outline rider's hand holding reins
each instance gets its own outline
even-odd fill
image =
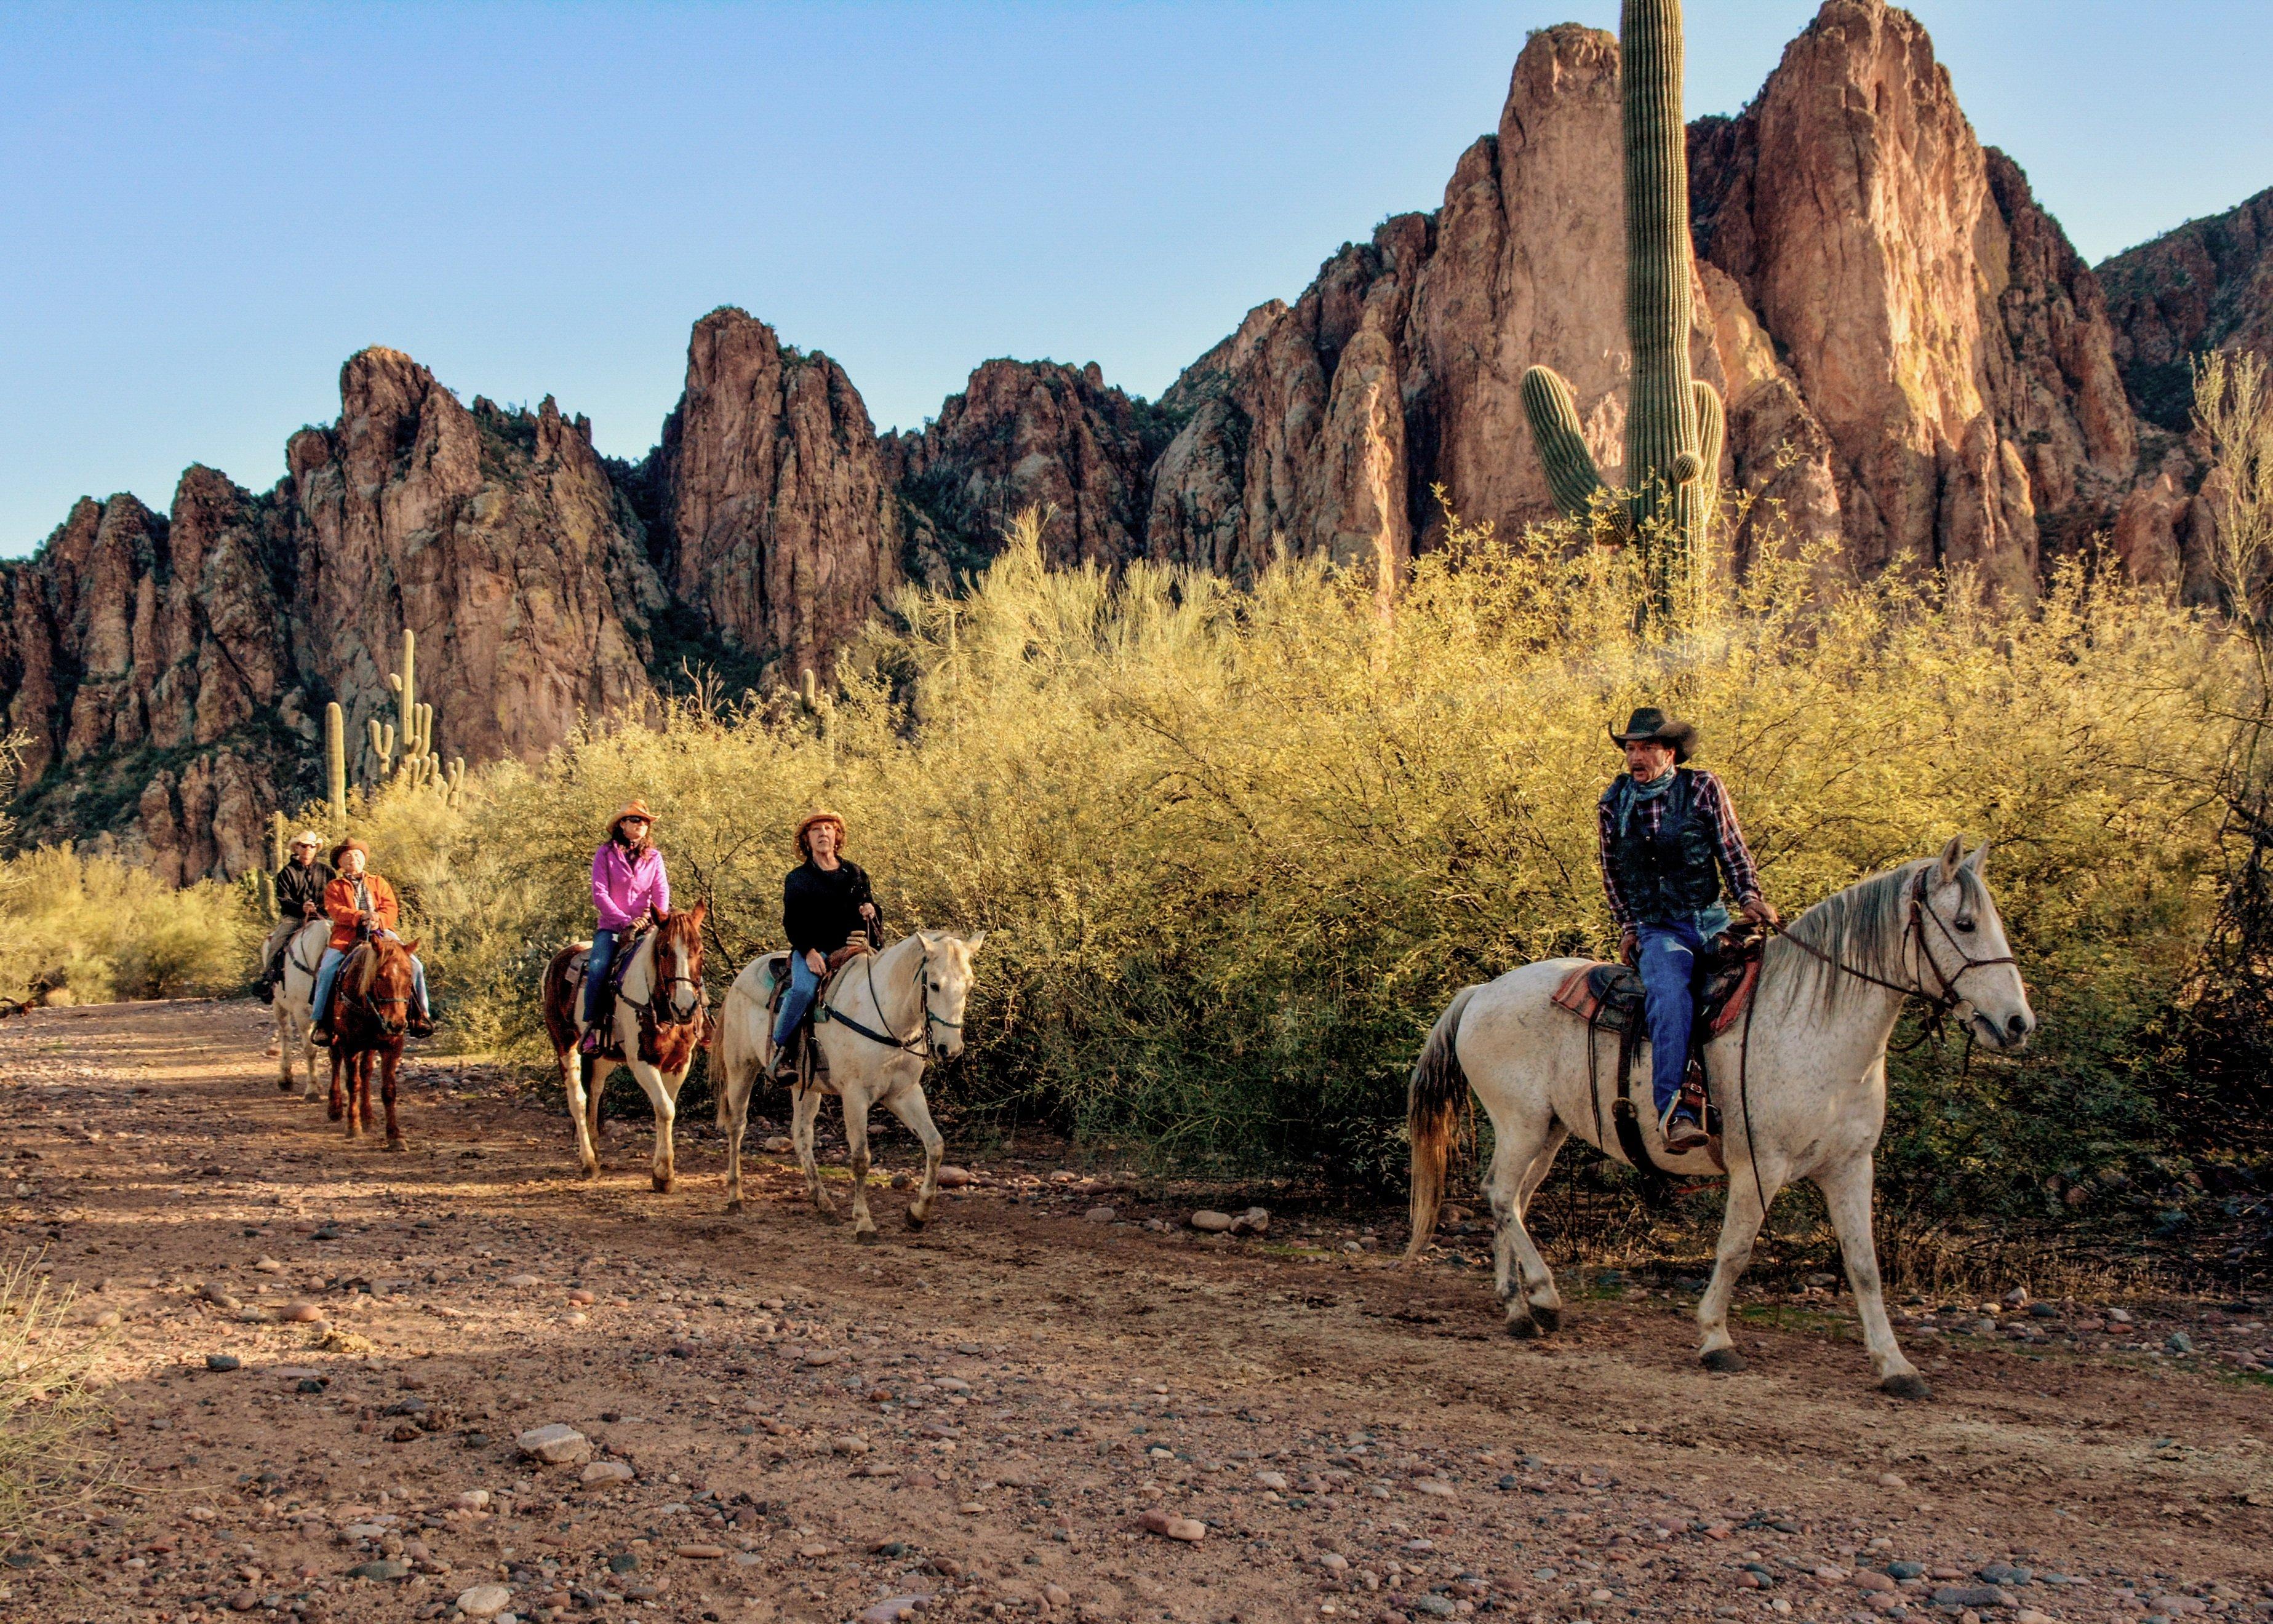
[[[807,967],[815,976],[825,973],[827,962],[823,954],[817,949],[807,949],[805,957]]]
[[[1740,903],[1740,910],[1746,919],[1756,924],[1773,927],[1780,924],[1780,917],[1774,907],[1761,895],[1755,895]]]

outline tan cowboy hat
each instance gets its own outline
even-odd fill
[[[371,850],[366,844],[359,840],[350,838],[341,841],[332,850],[328,861],[334,869],[341,867],[344,855],[352,850],[364,854],[368,864]]]
[[[1669,719],[1662,710],[1655,707],[1645,707],[1634,710],[1624,732],[1610,728],[1609,736],[1620,746],[1637,742],[1661,743],[1671,748],[1677,762],[1685,762],[1693,752],[1697,731],[1690,723]]]
[[[322,846],[322,837],[313,830],[304,829],[290,842],[290,849],[296,850],[302,848],[319,849]]]
[[[619,810],[608,825],[607,833],[611,838],[624,820],[635,818],[647,821],[652,829],[656,819],[642,798],[634,797]]]
[[[818,824],[828,823],[835,825],[837,831],[839,849],[844,845],[848,832],[844,819],[834,811],[822,810],[808,814],[797,827],[794,836],[794,844],[800,855],[810,857],[806,845],[807,833]]]

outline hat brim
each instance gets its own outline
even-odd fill
[[[1694,725],[1684,722],[1669,726],[1648,733],[1620,733],[1613,728],[1607,730],[1612,741],[1622,747],[1633,743],[1657,743],[1665,745],[1674,751],[1677,761],[1685,761],[1692,752],[1697,737]]]

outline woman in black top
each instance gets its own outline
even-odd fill
[[[788,1043],[814,999],[829,955],[856,938],[866,937],[873,945],[881,938],[881,918],[866,872],[839,857],[846,828],[838,814],[822,811],[803,819],[796,833],[797,848],[806,860],[784,877],[784,922],[791,952],[790,984],[782,999],[774,1034],[777,1074],[794,1065]]]

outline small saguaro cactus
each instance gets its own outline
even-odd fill
[[[288,821],[281,809],[272,812],[270,821],[269,856],[268,870],[272,875],[283,867],[289,854],[287,841]]]
[[[1651,561],[1653,610],[1670,616],[1682,592],[1702,578],[1717,506],[1717,471],[1723,438],[1722,402],[1710,385],[1691,377],[1688,347],[1693,311],[1685,126],[1682,118],[1683,28],[1679,0],[1624,0],[1620,27],[1626,236],[1626,313],[1632,361],[1624,475],[1631,493],[1628,517],[1636,535],[1654,523],[1670,535],[1673,556]],[[1568,517],[1584,517],[1602,484],[1582,435],[1575,399],[1567,381],[1546,366],[1533,366],[1521,381],[1523,402],[1555,502]]]
[[[335,700],[327,703],[326,709],[326,782],[327,802],[330,816],[335,826],[343,823],[347,813],[347,773],[344,714],[339,703]]]
[[[383,783],[390,774],[395,745],[395,727],[390,723],[383,723],[375,717],[367,720],[367,735],[369,745],[377,764],[376,782]]]

